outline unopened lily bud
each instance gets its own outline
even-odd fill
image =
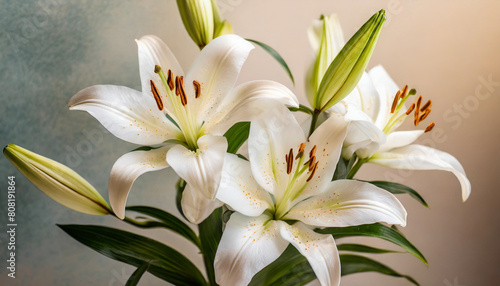
[[[344,46],[329,66],[322,78],[314,99],[314,108],[323,111],[328,109],[346,97],[355,87],[359,81],[370,59],[381,31],[382,26],[385,20],[385,11],[381,10],[370,18]]]
[[[112,211],[108,204],[92,185],[71,169],[57,162],[37,154],[14,144],[10,144],[4,148],[3,152],[5,156],[23,175],[48,196],[57,202],[73,210],[88,214],[97,215],[104,215],[112,213]]]
[[[178,8],[185,27],[188,33],[192,39],[201,49],[218,36],[226,34],[230,31],[232,31],[231,25],[227,22],[221,20],[219,10],[216,3],[216,0],[177,0]]]

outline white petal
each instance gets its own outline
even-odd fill
[[[191,222],[195,224],[198,224],[202,222],[217,208],[223,205],[221,202],[215,199],[210,199],[199,193],[199,190],[193,190],[188,183],[182,194],[181,204],[183,213],[186,218]]]
[[[365,72],[358,83],[356,87],[347,97],[342,100],[349,105],[354,105],[357,109],[361,111],[368,116],[371,120],[371,122],[375,122],[379,113],[380,107],[380,99],[377,91],[374,85],[370,76]]]
[[[133,143],[143,145],[151,145],[158,144],[170,139],[178,138],[181,135],[179,129],[165,117],[164,113],[158,109],[154,99],[139,92],[129,88],[121,86],[105,85],[98,85],[83,89],[71,98],[69,105],[71,110],[81,110],[86,111],[96,118],[104,127],[117,137],[123,140]]]
[[[246,121],[250,121],[256,118],[266,111],[270,106],[264,102],[272,100],[287,106],[298,107],[299,103],[297,98],[288,88],[281,84],[273,81],[261,80],[255,81],[247,82],[236,87],[225,97],[220,99],[219,105],[212,107],[217,109],[211,113],[210,117],[203,127],[212,134],[222,135],[233,125],[238,122]]]
[[[423,134],[424,134],[424,130],[412,130],[410,131],[398,131],[390,133],[387,137],[387,139],[386,143],[382,145],[378,151],[379,152],[385,152],[392,149],[406,146],[412,143],[416,140]]]
[[[247,216],[260,216],[266,209],[270,208],[272,204],[272,200],[269,194],[258,185],[252,175],[250,163],[232,154],[226,154],[222,176],[219,189],[217,195],[217,199],[227,204],[235,210]]]
[[[220,103],[234,86],[242,67],[250,52],[254,48],[252,44],[240,37],[235,35],[225,35],[217,38],[210,42],[200,53],[192,65],[184,81],[187,95],[191,97],[188,100],[189,104],[193,104],[192,109],[198,111],[200,120],[204,120],[210,118],[212,113],[216,111]],[[196,79],[201,85],[201,96],[195,100],[193,83]]]
[[[163,103],[168,110],[172,110],[167,95],[166,87],[163,84],[158,74],[155,73],[155,65],[159,65],[165,74],[166,76],[169,69],[171,70],[174,76],[181,76],[184,74],[182,69],[175,56],[164,42],[158,37],[151,35],[146,35],[137,40],[136,40],[138,47],[140,73],[142,88],[142,92],[152,97],[150,80],[155,82],[160,94]]]
[[[330,40],[332,43],[332,51],[333,55],[338,54],[345,44],[344,36],[342,30],[337,14],[333,14],[328,17],[329,19],[328,23],[331,28]],[[319,20],[314,20],[312,26],[308,30],[308,35],[311,46],[313,48],[314,54],[318,53],[321,42],[323,29],[323,21]]]
[[[285,157],[293,147],[296,153],[301,143],[305,142],[306,138],[300,126],[289,110],[281,104],[274,104],[269,113],[261,118],[251,122],[249,141],[249,158],[253,175],[259,185],[269,192],[274,194],[275,191],[280,190],[284,191],[287,183],[288,176],[286,172],[286,166]],[[275,196],[279,196],[282,194],[276,193]]]
[[[299,201],[307,197],[323,192],[328,184],[331,180],[335,171],[337,163],[341,154],[342,146],[346,133],[348,125],[343,116],[336,114],[332,114],[330,118],[329,118],[318,127],[310,137],[307,143],[305,156],[307,156],[310,149],[316,145],[316,161],[319,162],[313,178],[308,183],[302,194],[296,199]],[[309,175],[300,178],[306,180],[309,176]]]
[[[253,276],[266,266],[278,258],[287,247],[288,242],[281,238],[280,233],[280,229],[284,222],[271,220],[271,218],[265,215],[254,218],[244,216],[238,213],[234,213],[231,217],[227,224],[218,248],[214,263],[215,268],[216,282],[222,286],[246,286],[251,280]]]
[[[462,193],[462,200],[464,201],[469,197],[471,190],[471,185],[462,166],[456,158],[449,154],[430,147],[415,144],[407,146],[393,149],[383,153],[375,153],[369,162],[392,168],[414,170],[440,170],[452,172],[458,179],[461,185]]]
[[[219,186],[224,160],[224,156],[227,149],[227,142],[225,137],[206,135],[198,139],[198,150],[194,152],[181,145],[174,146],[167,154],[167,161],[180,177],[184,179],[191,188],[192,196],[203,196],[207,199],[211,200],[215,200],[216,192]],[[187,214],[188,210],[184,210],[186,217],[191,217],[193,222],[197,222],[205,218],[197,216],[204,212],[197,211],[198,214]],[[200,206],[193,206],[189,209],[197,210]],[[195,198],[188,201],[195,201]]]
[[[322,227],[341,227],[373,223],[378,222],[385,222],[389,224],[395,224],[406,225],[406,212],[404,208],[394,195],[380,188],[368,183],[351,180],[338,180],[330,183],[327,191],[321,195],[313,197],[298,204],[285,216],[285,219],[299,220],[307,224]]]
[[[378,93],[380,104],[380,109],[377,118],[375,122],[377,126],[381,129],[383,129],[390,118],[394,114],[390,113],[393,101],[396,94],[399,89],[398,85],[394,82],[385,69],[380,65],[373,68],[369,71],[369,75]],[[400,125],[401,121],[395,125],[395,128]],[[401,112],[405,112],[406,108],[402,108]]]
[[[160,148],[147,151],[136,151],[130,152],[120,157],[113,166],[111,172],[108,185],[110,202],[114,212],[122,220],[125,216],[125,208],[128,195],[134,181],[141,175],[147,172],[160,170],[168,167],[166,156],[167,152],[173,145],[168,145]]]
[[[302,223],[298,222],[293,225],[282,225],[281,234],[283,238],[293,244],[308,261],[322,286],[336,285],[340,285],[340,277],[341,272],[339,254],[334,240],[332,236],[333,235],[321,234],[316,233]]]

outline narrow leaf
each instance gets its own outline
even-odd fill
[[[393,253],[401,253],[397,251],[384,249],[376,248],[369,246],[358,244],[351,244],[345,243],[347,244],[341,244],[337,245],[338,250],[341,251],[359,252],[376,254]]]
[[[126,283],[125,286],[136,286],[141,278],[148,268],[150,264],[148,263],[150,262],[146,262],[143,264],[138,268],[134,272],[130,277]]]
[[[258,45],[271,55],[282,67],[287,73],[291,80],[293,84],[295,84],[294,79],[294,78],[291,71],[285,61],[277,51],[268,45],[258,41],[249,39],[245,39],[248,41]]]
[[[176,206],[179,212],[186,221],[189,221],[185,216],[183,212],[181,203],[182,199],[182,195],[184,190],[186,186],[186,183],[181,177],[176,184],[176,191],[177,189],[176,198]]]
[[[248,139],[250,128],[250,122],[239,122],[235,124],[223,135],[226,137],[228,144],[228,148],[227,152],[230,153],[235,154],[241,146]]]
[[[201,249],[203,256],[205,264],[206,269],[209,279],[211,285],[216,285],[215,281],[214,264],[215,255],[222,235],[222,220],[223,212],[222,207],[217,209],[208,217],[201,223],[198,225],[201,244]]]
[[[392,193],[393,194],[407,194],[419,202],[424,206],[428,208],[429,207],[425,200],[413,189],[407,186],[398,183],[385,181],[372,181],[368,182],[378,187],[386,190]]]
[[[393,243],[401,247],[407,251],[411,254],[420,259],[423,263],[428,264],[425,258],[419,250],[412,244],[398,231],[386,226],[379,223],[375,223],[373,224],[369,224],[357,226],[345,227],[333,227],[322,229],[316,229],[315,231],[319,233],[328,234],[332,234],[336,239],[344,237],[359,236],[364,236],[375,237],[383,239]]]
[[[83,225],[57,225],[63,230],[72,237],[81,243],[110,258],[138,267],[147,262],[151,263],[147,271],[161,279],[176,285],[207,285],[203,276],[193,263],[174,249],[159,242],[143,236],[120,230],[101,226]]]
[[[400,277],[405,278],[414,284],[419,285],[411,276],[403,275],[384,265],[376,261],[366,257],[354,255],[340,254],[341,266],[341,275],[343,276],[356,273],[369,272],[375,272],[396,277]]]
[[[172,214],[156,208],[145,206],[131,206],[126,208],[127,210],[143,214],[159,220],[158,221],[147,220],[136,226],[146,228],[163,227],[171,230],[179,234],[192,242],[199,247],[200,243],[198,238],[194,231],[186,224]]]

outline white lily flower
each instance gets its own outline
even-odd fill
[[[249,139],[249,162],[231,154],[226,154],[226,161],[217,198],[236,211],[229,219],[222,237],[215,259],[216,280],[219,285],[247,285],[255,274],[279,257],[291,242],[307,259],[322,285],[340,285],[340,262],[333,236],[314,232],[313,227],[341,227],[379,222],[406,225],[406,211],[394,195],[371,184],[352,180],[331,181],[341,150],[342,143],[346,133],[347,124],[341,115],[332,116],[315,130],[308,140],[292,114],[282,106],[276,106],[273,110],[276,115],[252,121]],[[289,224],[285,221],[297,221],[293,224]]]
[[[259,100],[269,98],[290,106],[298,106],[298,101],[295,96],[289,89],[278,83],[270,81],[253,81],[234,87],[241,68],[253,46],[247,41],[236,35],[225,35],[214,40],[202,50],[185,76],[176,58],[164,42],[155,36],[145,36],[138,40],[139,60],[142,92],[121,86],[99,85],[86,88],[75,95],[69,102],[70,110],[86,110],[114,135],[123,140],[140,145],[150,145],[163,144],[158,148],[131,152],[119,158],[112,168],[109,184],[109,192],[111,205],[118,217],[124,218],[124,209],[129,191],[136,178],[145,172],[163,169],[170,166],[188,183],[183,195],[182,202],[184,214],[192,223],[199,223],[221,204],[215,199],[228,142],[223,135],[235,122],[248,121],[258,114],[252,106]]]
[[[356,89],[339,104],[331,109],[335,114],[340,113],[345,114],[347,120],[351,122],[345,141],[342,155],[346,159],[352,158],[354,152],[363,161],[397,169],[420,170],[442,170],[451,172],[456,175],[461,185],[463,202],[470,196],[471,186],[463,168],[457,159],[447,153],[426,146],[411,144],[423,134],[432,130],[434,123],[427,124],[425,130],[395,131],[409,115],[417,127],[431,112],[432,101],[423,102],[421,95],[408,109],[404,103],[414,95],[414,90],[409,92],[406,85],[401,91],[382,66],[378,66],[363,75]]]

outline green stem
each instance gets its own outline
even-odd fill
[[[320,110],[316,109],[315,109],[313,114],[312,115],[312,119],[309,131],[308,139],[310,137],[316,128],[317,121],[319,116],[321,112]]]
[[[367,159],[359,159],[349,172],[346,178],[347,179],[352,179],[358,171],[363,164],[367,162]]]

